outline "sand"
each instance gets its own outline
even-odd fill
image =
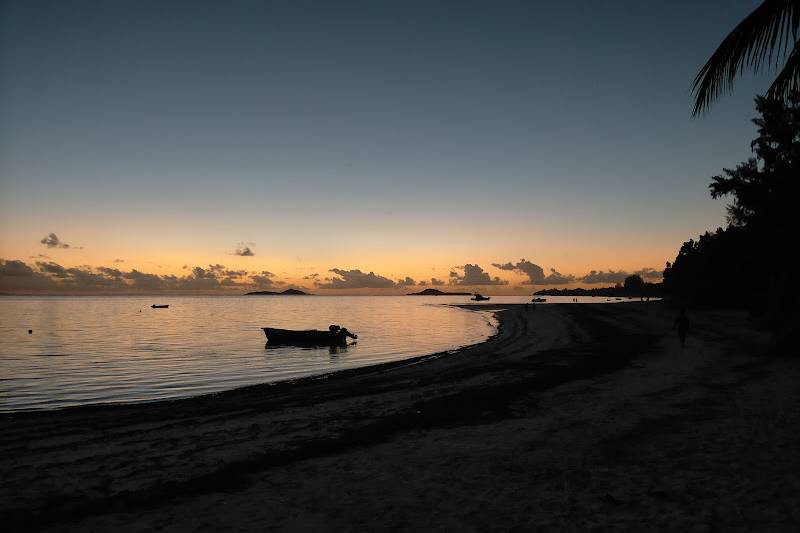
[[[0,514],[11,530],[89,531],[396,530],[470,530],[571,531],[612,530],[735,531],[797,531],[800,523],[800,359],[766,353],[768,335],[755,329],[746,314],[727,311],[694,312],[688,344],[682,351],[672,326],[675,312],[660,302],[603,305],[546,305],[533,312],[519,305],[497,306],[501,330],[492,340],[460,351],[276,385],[257,386],[201,398],[127,406],[74,408],[55,412],[8,415],[0,417]]]

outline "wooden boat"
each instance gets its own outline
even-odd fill
[[[151,304],[151,308],[156,309],[168,308],[169,306],[168,304],[162,305],[153,304],[152,306]]]
[[[545,298],[536,297],[538,298],[532,298],[531,302],[536,303],[542,303],[547,301],[547,299]]]
[[[339,346],[345,344],[348,337],[357,339],[357,335],[349,332],[346,328],[325,331],[315,330],[290,330],[275,328],[262,328],[267,338],[268,344],[273,345],[319,346]]]
[[[481,295],[482,294],[475,293],[474,297],[470,299],[473,301],[485,301],[490,300],[490,297],[486,297]]]

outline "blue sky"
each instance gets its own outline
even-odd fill
[[[83,248],[59,251],[54,259],[65,265],[107,265],[115,258],[159,272],[177,272],[186,263],[220,262],[291,275],[338,268],[360,268],[394,276],[445,275],[453,265],[527,260],[579,276],[592,269],[662,267],[685,239],[724,223],[724,203],[707,198],[709,177],[749,157],[754,95],[768,88],[770,75],[746,77],[704,117],[691,118],[691,79],[719,42],[758,2],[603,2],[534,3],[530,2],[227,2],[9,1],[2,2],[0,131],[0,257],[23,260],[41,252],[40,239],[51,231]],[[239,242],[255,242],[253,258],[229,258]]]

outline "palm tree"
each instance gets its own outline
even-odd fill
[[[782,60],[786,61],[767,92],[768,98],[785,99],[794,91],[800,90],[800,42],[797,37],[800,24],[800,0],[765,0],[728,35],[695,77],[693,85],[694,101],[693,115],[697,115],[707,110],[721,92],[730,90],[736,77],[747,69],[757,72],[763,67],[777,69]]]

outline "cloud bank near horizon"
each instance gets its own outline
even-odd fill
[[[9,292],[208,292],[225,292],[287,288],[308,289],[281,279],[275,274],[267,270],[232,269],[220,264],[210,264],[204,267],[184,265],[185,275],[167,275],[144,272],[135,268],[123,271],[115,260],[115,266],[87,266],[66,267],[41,254],[30,264],[20,260],[0,260],[0,291]],[[463,287],[510,286],[510,282],[497,276],[492,276],[479,265],[468,263],[451,269],[447,281],[433,277],[428,280],[417,281],[410,276],[390,278],[368,270],[333,268],[328,271],[333,275],[323,277],[315,273],[304,277],[318,290],[375,290],[379,291],[400,290],[411,287],[441,286],[446,285]],[[644,268],[630,273],[623,270],[592,271],[582,276],[563,274],[552,268],[546,273],[540,266],[523,259],[516,263],[494,263],[492,267],[525,275],[528,279],[513,285],[519,290],[531,285],[550,285],[620,283],[630,274],[637,274],[647,281],[661,280],[661,273],[651,268]]]
[[[220,264],[213,264],[206,267],[195,266],[184,276],[152,274],[135,269],[126,271],[113,267],[102,266],[98,267],[83,266],[77,267],[65,267],[52,261],[36,261],[32,266],[20,260],[0,260],[0,291],[24,291],[61,292],[67,291],[86,292],[124,291],[137,292],[184,291],[222,291],[234,289],[262,289],[286,286],[286,282],[275,279],[275,275],[268,271],[252,272],[227,268]]]
[[[449,285],[466,286],[502,285],[507,285],[509,281],[503,280],[496,276],[493,278],[477,264],[465,264],[464,266],[454,267],[449,274]],[[459,275],[458,270],[464,271]]]
[[[529,278],[521,283],[523,285],[562,285],[575,283],[576,279],[574,275],[566,275],[559,272],[553,268],[548,269],[550,273],[546,275],[544,269],[540,266],[523,258],[517,263],[508,262],[502,264],[493,262],[492,266],[501,270],[512,271],[526,276]]]
[[[602,283],[611,284],[622,283],[629,275],[639,275],[646,281],[654,281],[659,280],[663,277],[663,273],[652,268],[646,267],[633,272],[629,272],[622,270],[615,271],[611,269],[604,271],[591,270],[588,274],[581,276],[560,273],[554,268],[550,268],[547,275],[542,267],[523,258],[519,262],[493,263],[492,266],[498,269],[506,271],[512,271],[528,277],[528,279],[522,282],[522,285],[564,285],[577,283],[590,284],[598,284]]]
[[[400,280],[396,283],[390,279],[380,275],[378,275],[371,271],[367,273],[363,272],[359,269],[346,270],[338,268],[333,268],[328,271],[337,275],[328,277],[321,281],[315,279],[314,284],[317,288],[324,289],[387,289],[399,287],[403,287],[415,284],[414,280],[407,276],[404,280]]]
[[[663,272],[647,267],[633,272],[629,272],[622,270],[614,271],[612,268],[607,271],[601,271],[592,270],[587,274],[576,279],[580,282],[587,284],[612,284],[623,283],[628,276],[634,275],[638,275],[646,281],[654,281],[662,279]]]

